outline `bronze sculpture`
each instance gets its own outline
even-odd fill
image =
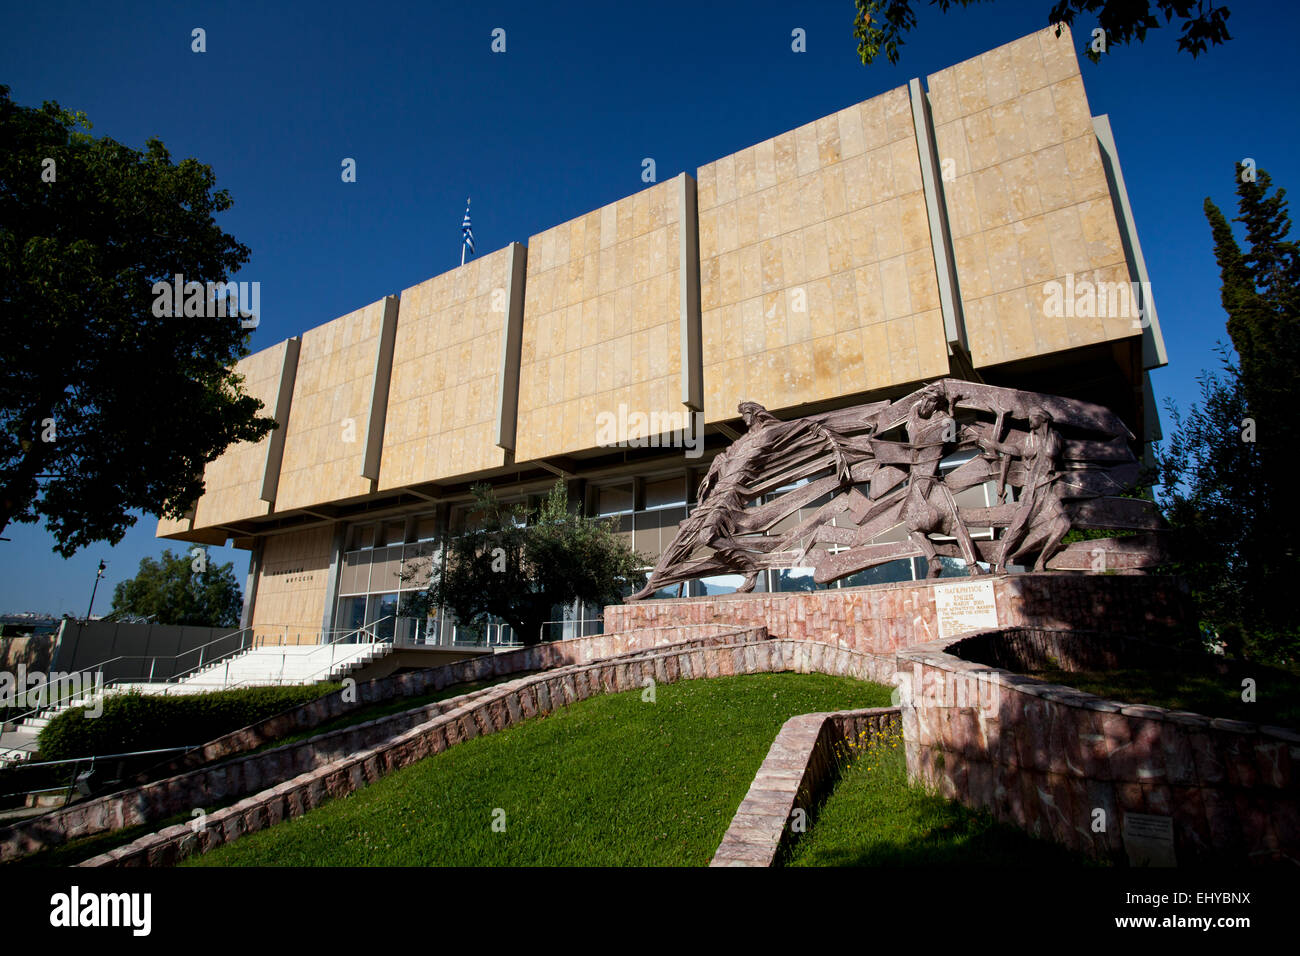
[[[699,488],[697,504],[633,600],[643,599],[666,587],[709,575],[739,573],[745,577],[739,591],[751,590],[761,569],[811,565],[816,583],[829,582],[898,558],[924,556],[931,578],[942,572],[942,557],[961,557],[972,575],[982,573],[981,563],[1000,573],[1010,564],[1033,559],[1034,570],[1096,568],[1098,560],[1118,562],[1122,571],[1157,564],[1162,554],[1157,536],[1089,541],[1061,547],[1070,528],[1105,528],[1157,532],[1162,523],[1151,501],[1119,496],[1134,486],[1140,467],[1128,444],[1134,437],[1118,417],[1101,406],[1077,400],[945,378],[900,399],[782,421],[754,402],[740,404],[747,431],[714,460]],[[960,494],[989,482],[995,489],[990,505],[958,505]],[[971,530],[976,528],[1003,529],[1001,536],[977,541]],[[902,540],[875,542],[877,536],[900,527]],[[802,511],[812,511],[781,531],[776,527]]]

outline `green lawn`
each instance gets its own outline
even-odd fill
[[[349,727],[432,703],[467,694],[480,689],[521,678],[520,673],[492,678],[486,681],[455,684],[422,695],[398,697],[366,705],[326,721],[314,727],[272,739],[247,753],[252,754],[279,747],[343,728]]]
[[[195,865],[707,865],[784,720],[801,713],[889,705],[890,688],[828,675],[783,673],[737,676],[657,686],[655,703],[643,702],[641,690],[596,697],[505,731],[467,741],[299,818],[244,838],[186,862]],[[494,831],[493,821],[504,819],[504,832]]]
[[[140,837],[182,822],[192,822],[192,812],[186,811],[167,818],[127,828],[80,838],[4,865],[13,866],[69,866],[129,843]],[[518,677],[514,675],[483,682],[453,685],[421,696],[398,698],[367,705],[321,724],[314,728],[272,740],[250,752],[255,753],[337,729],[351,726],[394,713],[463,694]],[[209,814],[236,802],[243,797],[233,797],[204,806]]]
[[[1022,830],[996,822],[988,812],[972,810],[907,783],[901,733],[893,732],[876,739],[865,738],[846,752],[845,769],[841,778],[804,834],[795,843],[784,862],[794,866],[1010,865],[1018,866],[1084,866],[1091,862],[1054,844],[1031,837]]]

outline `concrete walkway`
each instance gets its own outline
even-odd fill
[[[10,732],[0,733],[0,761],[8,761],[14,757],[35,752],[37,747],[37,736],[39,732],[38,728],[24,727]]]

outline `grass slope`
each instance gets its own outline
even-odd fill
[[[804,835],[794,844],[785,861],[786,865],[805,866],[1013,865],[1062,867],[1087,865],[1090,861],[1050,842],[1036,839],[1020,829],[996,822],[989,813],[970,809],[907,783],[901,733],[896,732],[850,745],[843,775]]]
[[[704,865],[709,861],[783,721],[800,713],[889,705],[889,688],[827,675],[783,673],[740,676],[658,685],[655,702],[642,702],[642,691],[600,696],[496,734],[467,741],[302,817],[243,838],[187,863],[194,865]],[[493,821],[504,819],[504,832],[493,831]]]

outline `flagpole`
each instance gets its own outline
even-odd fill
[[[465,263],[465,259],[466,243],[464,233],[462,236],[461,263],[462,268]],[[467,197],[466,217],[468,217],[469,211],[470,201]]]

